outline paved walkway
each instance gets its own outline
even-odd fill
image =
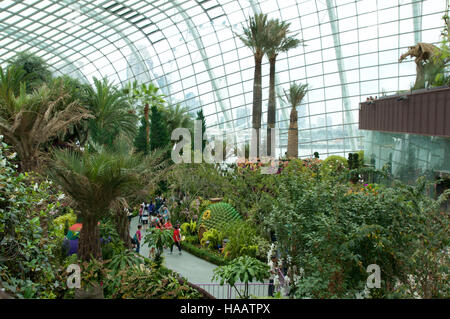
[[[217,266],[211,263],[197,257],[183,250],[180,256],[176,246],[173,247],[173,254],[170,254],[170,249],[165,249],[163,254],[164,258],[164,266],[178,273],[190,282],[194,284],[200,284],[200,287],[204,289],[217,298],[222,299],[237,298],[235,290],[227,285],[221,286],[218,285],[218,281],[212,281],[213,271]],[[252,283],[249,291],[251,295],[258,296],[267,296],[268,292],[267,281],[266,284],[256,283]],[[138,216],[132,219],[130,226],[130,234],[132,238],[137,230],[138,220]],[[149,257],[149,247],[146,245],[141,245],[140,254],[146,257]],[[235,285],[242,291],[245,285],[238,283]],[[142,235],[145,236],[145,233],[142,227]]]
[[[178,249],[175,245],[173,248],[173,254],[169,254],[171,249],[165,249],[163,254],[164,256],[164,266],[180,274],[190,282],[196,284],[205,283],[212,283],[213,269],[217,267],[217,266],[184,251],[182,251],[182,255],[179,256]],[[132,219],[130,227],[130,234],[132,238],[137,230],[138,220],[138,216]],[[149,247],[146,245],[141,245],[140,254],[146,257],[149,257]],[[143,237],[145,234],[142,228],[142,230]]]

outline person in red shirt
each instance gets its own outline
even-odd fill
[[[180,225],[178,224],[177,223],[174,229],[173,236],[173,242],[170,249],[170,254],[172,254],[173,250],[173,245],[176,244],[179,250],[179,255],[181,255],[181,236]]]
[[[164,224],[164,228],[167,229],[172,229],[173,227],[173,226],[170,221],[171,220],[166,220],[168,221]]]

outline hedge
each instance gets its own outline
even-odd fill
[[[216,265],[221,266],[228,264],[228,260],[209,251],[205,249],[194,246],[194,245],[187,242],[182,242],[181,245],[184,250],[200,258],[210,262]]]

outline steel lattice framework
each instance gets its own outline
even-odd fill
[[[242,32],[242,27],[249,15],[262,12],[291,23],[291,30],[304,40],[307,45],[279,55],[277,62],[277,95],[281,96],[293,81],[308,83],[310,88],[304,102],[299,108],[299,155],[308,157],[314,152],[343,155],[362,148],[362,134],[357,128],[359,102],[372,95],[388,94],[409,89],[415,78],[415,64],[411,61],[398,64],[398,58],[405,48],[418,42],[438,43],[443,23],[441,18],[448,8],[445,0],[212,0],[130,0],[126,1],[108,0],[37,0],[17,1],[8,0],[0,2],[0,61],[2,65],[17,53],[26,50],[37,54],[47,61],[55,74],[68,74],[85,82],[92,82],[93,77],[106,77],[121,85],[133,80],[156,83],[168,97],[170,103],[180,103],[195,111],[202,107],[209,127],[218,127],[230,130],[238,134],[251,126],[251,113],[254,63],[251,51],[233,34]],[[281,130],[280,153],[286,149],[290,107],[280,98],[277,102],[277,125]],[[263,72],[263,126],[266,121],[268,90],[268,62],[264,59]]]

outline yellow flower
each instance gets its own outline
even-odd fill
[[[205,219],[205,220],[210,218],[210,215],[211,211],[210,210],[206,210],[203,215],[203,219]]]

